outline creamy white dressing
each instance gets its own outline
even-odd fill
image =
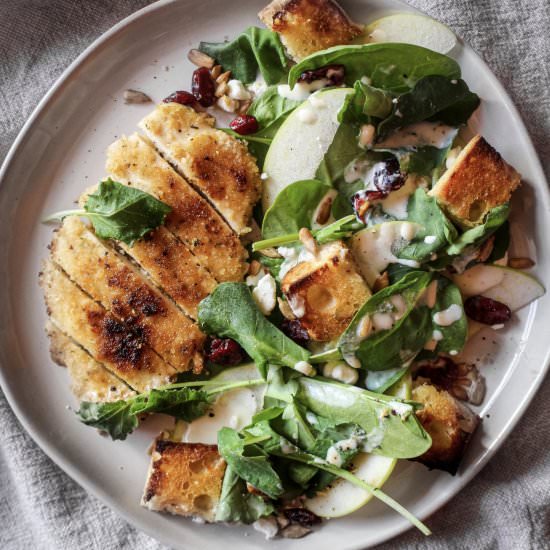
[[[285,259],[281,265],[279,275],[280,279],[282,280],[288,271],[300,263],[313,260],[315,259],[314,255],[303,247],[300,246],[296,247],[278,247],[277,252]]]
[[[385,435],[385,427],[382,419],[381,418],[379,425],[371,430],[367,435],[365,440],[363,443],[363,451],[369,453],[381,446]]]
[[[318,93],[313,93],[309,98],[309,102],[313,108],[318,109],[325,109],[327,106],[327,102],[321,97],[320,97]]]
[[[326,79],[318,79],[320,80],[315,80],[310,83],[304,82],[297,82],[291,90],[289,85],[285,84],[278,85],[277,91],[279,96],[291,100],[302,101],[308,99],[312,93],[326,87],[330,82]]]
[[[261,72],[262,71],[258,71],[255,81],[251,83],[247,86],[248,91],[252,93],[256,98],[263,94],[267,90],[268,86]]]
[[[392,149],[431,146],[439,149],[443,149],[450,146],[454,139],[457,133],[457,129],[439,122],[432,122],[424,121],[404,127],[398,130],[381,142],[376,144],[376,149]]]
[[[435,329],[432,334],[432,339],[436,341],[437,342],[442,340],[444,336],[443,337],[443,333],[439,330]]]
[[[382,210],[391,216],[399,220],[402,220],[407,218],[408,211],[407,210],[410,197],[415,192],[418,187],[419,180],[414,176],[408,176],[404,185],[400,189],[393,191],[383,200],[374,202],[381,204]]]
[[[370,390],[375,390],[381,387],[393,377],[402,369],[399,366],[398,368],[381,371],[367,371],[367,374],[365,382],[366,388]]]
[[[427,244],[432,244],[436,242],[437,240],[437,236],[433,235],[428,235],[424,237],[424,243]]]
[[[327,451],[326,458],[326,462],[333,465],[338,467],[342,466],[343,462],[343,459],[340,454],[338,450],[335,446],[331,446]]]
[[[395,401],[389,401],[388,405],[396,414],[400,416],[402,420],[406,420],[410,415],[413,411],[412,406],[408,404]]]
[[[447,155],[445,165],[446,165],[446,169],[450,169],[455,163],[460,153],[462,148],[458,146],[449,150],[449,151]]]
[[[304,107],[297,111],[298,120],[305,124],[314,124],[318,119],[318,115],[315,110],[308,107]]]
[[[457,304],[453,304],[446,309],[435,313],[434,312],[433,319],[437,325],[445,327],[451,325],[462,318],[463,312],[462,307]]]

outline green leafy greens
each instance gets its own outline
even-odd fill
[[[361,124],[370,123],[372,118],[384,119],[389,116],[392,111],[393,105],[393,96],[385,91],[369,85],[359,80],[354,83],[354,93],[349,94],[346,98],[343,105],[338,114],[338,121],[341,123],[357,123]]]
[[[201,42],[198,49],[215,59],[217,63],[221,65],[225,71],[230,70],[233,78],[237,79],[245,83],[251,83],[256,79],[258,69],[268,84],[278,84],[287,73],[287,60],[283,46],[277,33],[269,30],[256,27],[249,27],[232,41],[224,43],[217,43]]]
[[[124,185],[109,178],[101,182],[98,188],[93,194],[89,195],[83,209],[62,211],[49,217],[44,221],[61,221],[66,217],[71,215],[84,216],[90,220],[98,237],[105,239],[112,239],[121,241],[131,246],[139,239],[164,223],[166,217],[171,211],[170,207],[152,196],[135,188]]]
[[[222,337],[232,338],[238,342],[255,362],[260,372],[265,378],[268,364],[289,366],[293,369],[297,362],[309,360],[310,353],[285,335],[263,316],[253,299],[250,291],[245,283],[222,283],[206,298],[200,302],[198,314],[199,325],[204,332]]]
[[[443,311],[454,305],[459,307],[462,311],[462,316],[451,324],[446,326],[442,326],[433,321],[433,330],[438,330],[441,334],[442,339],[438,341],[435,351],[439,353],[460,352],[466,343],[468,332],[468,322],[463,310],[462,296],[458,287],[445,277],[439,277],[437,281],[438,287],[436,297],[436,302],[433,311],[438,312]]]

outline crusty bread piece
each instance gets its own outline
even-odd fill
[[[50,351],[52,359],[59,365],[67,367],[71,380],[71,388],[75,396],[79,401],[98,402],[109,402],[128,398],[136,394],[125,383],[105,369],[101,364],[96,361],[85,351],[64,334],[48,320],[46,331],[50,341]]]
[[[313,260],[300,263],[288,271],[282,279],[282,290],[295,314],[312,339],[319,341],[328,341],[338,336],[346,327],[354,315],[370,295],[367,285],[359,273],[348,248],[340,240],[323,245]]]
[[[521,176],[516,170],[505,162],[497,151],[481,136],[477,134],[463,149],[450,169],[446,170],[429,194],[435,197],[439,203],[453,220],[464,228],[472,227],[481,224],[489,210],[510,200],[511,194],[520,184]]]
[[[242,280],[247,268],[247,253],[238,238],[213,207],[192,188],[154,149],[151,145],[135,133],[129,137],[123,137],[108,147],[106,168],[108,173],[118,182],[135,187],[154,196],[169,205],[172,209],[166,220],[165,228],[176,236],[192,253],[196,258],[213,276],[218,282]],[[181,255],[182,269],[188,270],[190,278],[194,279],[199,275],[192,269],[191,260],[188,254]],[[134,245],[135,259],[141,263],[137,256],[144,257],[150,251],[148,246],[139,242]],[[212,283],[203,272],[205,288]],[[157,236],[148,242],[152,247]]]
[[[259,198],[261,183],[259,171],[254,159],[249,153],[246,145],[224,132],[214,128],[214,119],[185,106],[175,103],[169,103],[160,105],[140,122],[139,126],[154,145],[185,179],[209,200],[236,233],[240,235],[249,232],[253,207]]]
[[[423,404],[424,408],[416,412],[421,423],[432,439],[432,446],[426,453],[414,460],[421,462],[430,468],[442,469],[454,475],[457,471],[469,440],[480,422],[480,418],[464,404],[457,400],[446,391],[426,383],[421,383],[413,388],[412,399]]]
[[[317,51],[323,50],[332,46],[346,44],[363,32],[362,26],[353,23],[340,6],[334,0],[274,0],[257,15],[265,25],[280,35],[281,40],[291,57],[297,61]]]
[[[164,361],[148,346],[146,333],[140,327],[121,322],[88,296],[68,278],[66,274],[52,262],[48,260],[44,264],[40,277],[40,283],[44,291],[47,310],[52,322],[58,329],[83,348],[98,362],[137,391],[144,392],[152,388],[170,383],[176,377],[176,371]]]
[[[200,443],[185,443],[159,439],[154,442],[149,471],[142,500],[142,505],[153,511],[163,511],[179,515],[197,517],[209,522],[214,521],[216,507],[219,500],[226,464],[219,454],[215,445],[208,445]]]
[[[164,360],[179,372],[190,370],[200,373],[203,365],[201,351],[206,337],[194,322],[187,317],[169,300],[153,287],[135,267],[106,243],[97,238],[91,229],[77,217],[68,217],[55,234],[50,247],[52,260],[60,266],[70,278],[92,298],[121,320],[128,320],[146,334],[148,343]]]

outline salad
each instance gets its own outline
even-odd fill
[[[40,276],[48,310],[52,358],[69,369],[81,421],[119,440],[125,440],[148,414],[160,413],[173,417],[170,426],[154,441],[142,504],[152,510],[192,517],[198,521],[252,524],[268,537],[302,538],[324,519],[346,516],[376,497],[428,536],[429,528],[381,489],[400,458],[456,474],[480,418],[471,407],[481,404],[486,389],[481,371],[461,358],[464,349],[479,330],[502,330],[516,311],[541,296],[545,290],[527,271],[534,262],[510,255],[510,200],[522,178],[482,136],[473,134],[467,124],[481,100],[461,77],[460,66],[449,54],[457,40],[447,28],[421,15],[395,14],[365,26],[355,23],[331,0],[274,1],[259,14],[268,28],[251,27],[227,43],[202,42],[188,57],[196,66],[190,91],[176,90],[139,123],[141,133],[118,139],[107,151],[107,178],[81,196],[79,208],[56,213],[49,219],[61,223]],[[124,96],[129,103],[148,103],[148,95],[130,89]]]

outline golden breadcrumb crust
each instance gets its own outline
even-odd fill
[[[521,178],[519,173],[502,159],[501,155],[482,137],[477,134],[460,153],[452,167],[445,172],[430,192],[453,220],[463,227],[467,228],[483,223],[485,217],[489,210],[510,200],[512,192],[520,185]]]
[[[226,464],[219,454],[215,445],[209,445],[198,443],[186,443],[157,439],[153,447],[149,472],[142,500],[142,505],[153,511],[163,511],[183,516],[199,517],[210,522],[215,520],[215,509],[219,500]]]
[[[290,56],[297,61],[315,52],[337,45],[343,45],[349,43],[363,31],[362,27],[352,22],[340,6],[334,0],[274,0],[257,15],[266,26],[278,33]]]

